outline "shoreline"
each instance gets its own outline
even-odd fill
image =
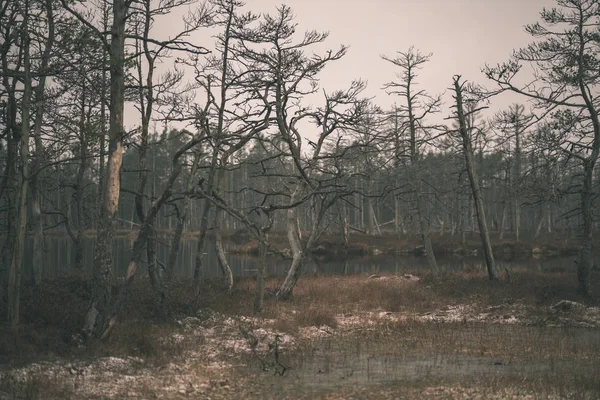
[[[351,234],[348,247],[346,247],[340,235],[324,235],[317,243],[312,251],[312,255],[326,259],[334,257],[349,256],[408,255],[425,255],[425,251],[418,235],[398,235],[391,233],[373,236],[355,232]],[[558,234],[541,236],[537,238],[527,238],[519,241],[509,238],[500,239],[496,233],[492,238],[492,246],[495,256],[501,259],[510,259],[516,256],[549,257],[558,256],[573,256],[578,254],[581,245],[579,240],[575,238],[566,238]],[[443,255],[474,256],[482,254],[482,247],[478,234],[468,234],[463,243],[459,236],[443,235],[432,233],[432,243],[435,254]],[[223,238],[229,253],[253,255],[258,255],[258,242],[246,232],[241,230],[233,232],[223,232]],[[292,256],[286,234],[282,232],[272,232],[269,240],[271,252],[278,254],[285,258]],[[115,239],[128,239],[133,240],[138,230],[121,229],[116,232]],[[182,241],[195,240],[198,235],[198,231],[184,231]],[[63,231],[55,230],[45,232],[46,236],[56,237],[69,236]],[[156,235],[162,239],[172,237],[173,231],[159,230]],[[84,234],[87,239],[93,239],[96,231],[88,230]],[[207,234],[207,239],[211,240],[213,236],[211,230]]]

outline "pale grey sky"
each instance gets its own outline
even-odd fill
[[[350,46],[348,56],[327,68],[323,75],[323,83],[326,87],[341,85],[359,76],[369,81],[369,94],[376,95],[379,103],[384,105],[393,103],[381,90],[382,85],[394,77],[395,68],[379,58],[381,54],[393,55],[396,51],[406,51],[412,44],[424,53],[433,53],[431,63],[421,71],[419,83],[430,92],[439,93],[451,86],[453,74],[462,74],[464,78],[484,83],[486,79],[479,72],[485,63],[496,63],[507,59],[514,48],[527,44],[531,38],[524,32],[523,25],[537,21],[541,8],[555,4],[552,0],[397,0],[349,1],[345,2],[333,0],[287,0],[287,4],[295,10],[301,28],[311,28],[330,31],[329,46],[342,43]],[[249,0],[247,4],[250,8],[263,9],[274,8],[277,2],[266,0]]]
[[[452,83],[452,76],[459,73],[466,79],[490,85],[480,71],[486,62],[494,64],[508,59],[513,49],[526,45],[532,40],[524,31],[524,25],[538,21],[541,8],[555,6],[555,0],[373,0],[369,1],[309,0],[285,0],[285,4],[289,5],[295,12],[300,31],[311,29],[331,32],[322,49],[337,48],[341,43],[350,46],[347,56],[329,65],[322,74],[322,86],[327,90],[342,89],[357,77],[368,81],[367,95],[376,97],[375,102],[386,108],[395,102],[381,89],[384,83],[395,78],[394,66],[380,58],[381,54],[393,56],[396,51],[406,51],[412,44],[423,53],[433,53],[431,61],[421,72],[418,81],[422,88],[433,94],[444,92]],[[246,0],[246,10],[271,14],[282,1],[272,0]],[[157,22],[153,31],[160,36],[172,30],[177,30],[180,17],[174,15]],[[199,31],[193,38],[194,42],[212,48],[213,41],[208,32]],[[511,99],[499,99],[491,106],[494,111],[515,100]],[[448,116],[448,103],[442,114]]]

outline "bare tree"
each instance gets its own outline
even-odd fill
[[[400,96],[405,103],[396,110],[405,121],[403,129],[408,131],[408,146],[409,173],[416,200],[417,215],[422,238],[430,268],[436,272],[437,264],[429,233],[430,223],[427,212],[426,201],[423,191],[423,181],[421,169],[421,159],[423,150],[432,139],[432,135],[437,131],[436,127],[426,125],[426,118],[435,113],[439,112],[441,98],[428,95],[425,91],[416,89],[416,80],[418,71],[430,60],[431,54],[424,55],[412,47],[406,52],[398,52],[395,58],[382,56],[383,59],[398,67],[401,71],[397,75],[399,81],[393,81],[385,85],[384,89],[390,94]]]
[[[209,133],[209,157],[205,175],[202,179],[202,190],[204,201],[201,215],[194,269],[195,291],[199,292],[203,269],[202,258],[214,200],[218,195],[223,169],[226,169],[230,156],[242,148],[257,135],[269,127],[272,106],[264,102],[251,82],[256,71],[252,65],[245,64],[242,55],[245,51],[242,42],[247,33],[248,25],[257,20],[258,16],[251,13],[241,15],[238,10],[243,3],[233,0],[213,0],[209,25],[224,29],[218,36],[215,54],[202,62],[197,58],[193,58],[187,63],[193,66],[197,83],[207,95],[207,102],[201,107],[197,107],[196,123]],[[233,276],[226,261],[221,243],[220,231],[215,233],[215,246],[228,290],[233,286]],[[214,218],[216,231],[220,229],[221,212],[215,212]]]
[[[96,250],[93,272],[94,280],[92,298],[83,330],[89,334],[101,333],[106,331],[111,313],[112,299],[112,244],[116,228],[116,215],[118,210],[120,187],[120,178],[125,132],[123,122],[123,116],[125,100],[125,35],[127,20],[130,15],[129,11],[133,0],[114,0],[112,10],[112,23],[109,42],[103,33],[79,12],[72,8],[65,0],[61,0],[64,8],[74,15],[78,20],[92,30],[103,43],[108,50],[110,70],[109,141],[109,150],[102,191],[102,214],[97,235]]]
[[[138,99],[136,106],[140,112],[141,120],[138,149],[139,159],[139,169],[137,185],[135,196],[135,209],[138,218],[143,224],[146,220],[145,199],[149,197],[146,191],[148,176],[148,164],[147,155],[150,147],[149,138],[149,130],[155,108],[172,108],[168,101],[174,94],[181,96],[187,92],[192,91],[193,87],[182,85],[184,74],[182,70],[175,69],[156,78],[156,65],[174,52],[201,55],[207,54],[209,50],[184,41],[190,34],[206,24],[207,14],[205,7],[201,6],[196,10],[190,12],[183,20],[183,29],[167,40],[158,41],[150,35],[155,20],[161,16],[167,15],[185,6],[191,5],[194,1],[186,0],[178,0],[173,2],[159,3],[154,7],[150,1],[143,2],[135,14],[137,18],[135,38],[136,48],[137,91]],[[149,236],[146,241],[147,245],[148,271],[150,279],[154,288],[161,291],[161,285],[155,258],[154,243],[154,229],[151,225]],[[161,110],[163,114],[170,114],[170,110]]]
[[[23,83],[24,89],[21,106],[21,126],[19,150],[19,173],[17,177],[18,200],[14,242],[9,273],[8,288],[8,315],[12,326],[15,330],[19,324],[20,310],[20,292],[23,257],[27,225],[27,206],[26,202],[29,184],[29,159],[29,140],[30,118],[30,108],[32,93],[32,79],[31,72],[29,19],[31,10],[29,0],[27,0],[20,10],[22,16],[20,45],[23,50]]]
[[[527,129],[534,119],[533,115],[529,114],[525,112],[525,106],[520,104],[512,104],[508,109],[497,114],[494,119],[493,124],[501,131],[498,140],[500,146],[507,148],[507,158],[511,167],[508,174],[510,195],[512,198],[512,204],[514,215],[513,228],[516,240],[520,240],[521,226],[522,181],[523,167],[523,143]]]
[[[598,116],[598,86],[600,82],[600,38],[597,34],[598,16],[600,12],[600,4],[594,0],[557,0],[558,8],[544,9],[540,14],[542,22],[526,26],[526,31],[536,39],[532,44],[515,52],[512,59],[508,62],[494,67],[486,67],[484,71],[489,79],[497,83],[501,90],[510,90],[529,98],[540,111],[547,113],[556,109],[571,109],[575,118],[572,122],[582,121],[585,134],[575,135],[565,134],[559,142],[563,152],[576,159],[581,163],[583,171],[583,179],[580,192],[580,205],[582,220],[581,235],[583,239],[583,245],[579,255],[578,270],[579,292],[586,296],[591,294],[589,277],[593,264],[592,248],[593,226],[593,196],[592,183],[595,165],[600,153],[600,120]],[[515,79],[524,64],[528,64],[534,71],[535,80],[521,86]]]
[[[45,13],[45,20],[47,27],[47,34],[44,40],[43,49],[40,56],[40,64],[38,68],[38,79],[37,84],[34,90],[35,108],[35,116],[33,128],[33,133],[35,144],[35,151],[33,168],[33,173],[31,177],[31,185],[33,189],[31,197],[32,207],[32,223],[34,231],[33,250],[34,255],[32,264],[34,280],[35,284],[39,286],[42,280],[43,252],[43,223],[41,203],[41,189],[38,178],[39,176],[38,171],[41,167],[43,155],[42,128],[45,110],[44,105],[44,99],[46,88],[46,78],[49,73],[49,66],[54,44],[55,38],[54,5],[52,0],[46,0],[44,9]]]
[[[479,229],[485,256],[488,273],[490,280],[498,280],[498,275],[496,269],[485,213],[484,204],[479,180],[475,165],[471,136],[473,127],[469,131],[466,121],[470,114],[475,113],[482,108],[474,108],[469,111],[469,114],[465,113],[464,106],[464,101],[465,83],[460,81],[461,77],[458,75],[453,78],[454,96],[456,103],[456,116],[459,126],[459,132],[462,139],[463,151],[470,183],[476,208]]]
[[[326,195],[327,191],[319,180],[319,167],[323,157],[324,144],[335,131],[353,125],[362,115],[366,102],[358,98],[364,87],[364,82],[356,81],[346,90],[336,91],[330,94],[325,93],[325,106],[313,110],[303,105],[303,98],[318,91],[318,76],[326,65],[343,57],[348,49],[342,45],[337,51],[331,50],[322,55],[307,54],[310,49],[327,39],[328,34],[309,30],[299,40],[295,39],[296,25],[291,7],[281,5],[274,15],[265,15],[258,25],[251,30],[245,31],[237,54],[251,70],[258,73],[251,74],[249,84],[253,84],[257,95],[274,108],[274,122],[278,130],[278,136],[286,146],[281,152],[286,154],[293,166],[292,173],[294,177],[286,195],[290,199],[287,205],[271,205],[271,209],[277,208],[286,210],[286,229],[292,255],[292,261],[285,280],[277,294],[277,298],[286,298],[290,296],[301,273],[306,256],[323,231],[322,221],[327,209],[334,204]],[[300,240],[297,222],[297,207],[310,200],[320,201],[320,208],[312,207],[313,216],[306,243]],[[300,126],[304,120],[314,122],[320,129],[318,138],[313,142],[303,138]],[[303,143],[309,143],[310,149],[303,147]]]
[[[0,293],[7,289],[8,276],[3,273],[10,268],[15,236],[14,234],[15,216],[16,189],[18,162],[18,150],[21,137],[21,128],[18,122],[19,103],[21,94],[17,87],[21,80],[17,73],[21,71],[23,60],[23,48],[19,45],[22,40],[22,18],[20,10],[23,5],[16,2],[3,2],[0,7],[1,37],[2,41],[0,47],[0,58],[2,70],[2,84],[0,94],[2,98],[2,121],[4,128],[1,134],[2,139],[6,142],[6,158],[0,186],[0,199],[5,210],[4,217],[7,236],[2,248],[2,271],[0,275]]]

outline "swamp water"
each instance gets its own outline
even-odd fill
[[[381,273],[396,274],[418,270],[428,271],[427,259],[422,256],[406,254],[361,257],[353,256],[346,259],[311,260],[304,268],[306,274],[369,274]],[[43,274],[47,277],[68,274],[74,271],[75,249],[71,240],[67,237],[48,236],[45,240],[44,247]],[[497,259],[497,265],[500,271],[516,268],[543,271],[575,268],[573,261],[575,257],[553,257],[549,258],[519,257],[509,260]],[[463,256],[439,254],[437,259],[440,269],[444,271],[456,271],[464,269],[485,269],[483,256]],[[197,242],[193,240],[183,240],[175,270],[175,276],[188,277],[193,276]],[[226,254],[233,273],[236,277],[254,276],[257,268],[257,258],[248,254]],[[133,241],[126,238],[117,238],[114,244],[114,267],[117,275],[125,275]],[[203,275],[209,277],[217,277],[221,275],[215,253],[209,241],[205,247],[203,258]],[[281,276],[286,274],[290,261],[277,256],[269,258],[266,274],[272,276]],[[83,268],[89,270],[93,264],[94,252],[94,239],[85,240]],[[157,243],[157,257],[163,262],[167,261],[169,249],[167,241],[160,239]],[[24,271],[27,275],[31,271],[32,255],[32,246],[30,242],[26,246]],[[142,263],[139,274],[143,274],[146,263]]]
[[[491,327],[482,325],[424,324],[405,331],[403,327],[396,333],[393,328],[383,333],[350,335],[346,337],[322,338],[282,358],[281,364],[289,368],[281,375],[282,369],[272,366],[267,371],[257,362],[252,363],[241,373],[254,373],[257,381],[270,387],[275,397],[286,397],[293,393],[304,395],[316,395],[337,390],[360,388],[376,391],[381,388],[407,386],[420,388],[435,385],[468,385],[486,388],[501,382],[503,387],[512,386],[528,391],[546,390],[553,392],[580,390],[582,394],[597,391],[600,396],[600,363],[596,362],[600,351],[600,331],[591,329],[559,328],[512,326]],[[358,398],[378,398],[374,395]]]

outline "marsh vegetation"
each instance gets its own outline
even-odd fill
[[[259,316],[254,315],[252,301],[255,282],[252,278],[242,278],[230,296],[219,280],[206,280],[200,297],[189,300],[190,281],[176,280],[173,285],[168,309],[159,310],[152,306],[153,291],[148,280],[139,280],[131,289],[138,302],[125,308],[121,325],[107,341],[82,343],[79,326],[91,294],[86,282],[78,279],[45,282],[37,300],[33,287],[26,287],[23,332],[16,338],[3,330],[1,346],[0,395],[4,398],[233,398],[394,398],[399,397],[448,398],[596,398],[600,390],[597,379],[600,363],[600,308],[594,303],[578,303],[578,296],[563,297],[575,284],[566,272],[513,271],[512,285],[487,280],[484,266],[479,271],[448,273],[442,281],[430,273],[374,276],[363,275],[306,277],[299,283],[295,297],[286,302],[276,301],[275,292],[282,278],[267,279],[264,312]]]
[[[370,61],[387,69],[374,96],[361,74],[334,88],[325,82],[328,68],[348,62],[349,45],[331,42],[329,32],[301,31],[295,13],[287,3],[260,14],[238,0],[0,0],[0,341],[0,398],[287,398],[309,397],[597,398],[600,354],[597,260],[596,213],[600,180],[595,167],[600,153],[600,34],[600,3],[596,0],[556,0],[555,7],[540,10],[539,21],[524,27],[530,41],[499,64],[482,64],[479,82],[450,70],[444,85],[432,89],[424,79],[431,69],[446,73],[434,55],[413,46],[387,49]]]

